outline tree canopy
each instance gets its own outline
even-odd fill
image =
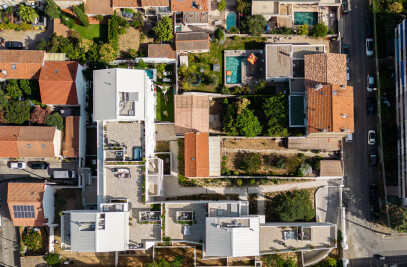
[[[46,3],[46,5],[45,12],[47,16],[53,19],[55,19],[59,17],[59,8],[57,4],[56,4],[54,0],[47,0]]]
[[[244,109],[241,114],[238,115],[236,119],[236,126],[240,134],[247,137],[253,137],[257,136],[261,134],[262,128],[258,119],[251,110],[247,109]]]
[[[318,38],[325,38],[328,33],[328,27],[323,23],[319,23],[315,25],[312,31],[312,36]]]
[[[163,16],[162,18],[157,24],[154,28],[154,31],[158,39],[159,39],[162,41],[169,41],[173,39],[172,19],[168,16]]]
[[[241,22],[241,29],[243,33],[246,33],[255,36],[257,36],[265,32],[266,22],[264,16],[260,15],[256,15],[252,16],[245,16]]]
[[[276,214],[279,214],[280,221],[291,222],[299,221],[306,222],[312,220],[315,216],[315,211],[312,204],[309,190],[296,190],[282,193],[273,198],[273,206],[275,210]]]
[[[54,113],[50,115],[46,118],[46,125],[50,126],[54,126],[58,128],[56,129],[63,130],[64,126],[63,119],[59,113]]]
[[[20,4],[19,7],[19,15],[20,19],[24,21],[24,22],[33,23],[38,16],[38,15],[34,8],[27,6],[23,4]]]
[[[287,125],[287,117],[288,113],[287,106],[287,99],[285,95],[281,94],[269,98],[265,101],[263,105],[263,109],[267,119],[267,122],[265,134],[268,136],[275,136],[284,137],[288,136]]]
[[[29,101],[9,101],[6,106],[5,111],[5,119],[9,122],[15,124],[22,124],[30,119],[30,109],[31,109]]]
[[[12,99],[16,100],[21,98],[22,96],[22,92],[18,84],[17,80],[8,80],[6,85],[7,95],[8,96]]]

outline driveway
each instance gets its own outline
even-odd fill
[[[48,41],[50,37],[53,32],[53,24],[52,20],[48,20],[47,23],[48,23],[47,28],[45,31],[36,30],[24,31],[5,30],[0,33],[0,37],[2,37],[7,41],[16,41],[23,42],[25,49],[33,50],[37,49],[36,48],[37,43],[43,39],[47,41]]]

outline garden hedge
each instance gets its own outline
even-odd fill
[[[87,16],[81,8],[77,6],[74,6],[73,10],[76,15],[83,25],[87,27],[88,26],[89,26],[88,16],[87,18]]]

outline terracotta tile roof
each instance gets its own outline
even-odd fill
[[[58,18],[53,20],[54,27],[53,28],[54,32],[56,35],[61,36],[68,37],[68,33],[70,30],[69,28],[61,23],[61,19]]]
[[[0,50],[0,78],[5,79],[38,79],[40,72],[40,70],[43,64],[45,56],[45,51],[37,50]]]
[[[56,133],[56,127],[36,126],[0,126],[0,157],[5,158],[30,157],[37,157],[42,158],[51,157],[55,157],[54,140]]]
[[[185,177],[209,177],[209,134],[201,132],[199,133],[185,133],[184,147],[185,167]]]
[[[349,133],[354,133],[354,114],[353,109],[354,105],[353,100],[353,87],[346,87],[346,89],[341,89],[340,85],[324,85],[321,89],[317,89],[314,87],[307,87],[307,99],[308,133],[333,132],[342,132],[345,130]]]
[[[86,0],[85,7],[85,13],[89,15],[99,15],[97,14],[106,15],[112,15],[113,13],[112,0]]]
[[[210,6],[208,2],[210,1],[206,0],[171,0],[171,11],[174,12],[201,12],[206,12],[210,11]],[[195,2],[195,5],[193,5],[193,2]]]
[[[323,84],[347,85],[346,72],[346,55],[342,54],[326,53],[320,53],[318,54],[312,54],[304,56],[304,60],[305,80]]]
[[[339,160],[321,160],[320,163],[321,163],[320,168],[320,176],[325,176],[323,177],[332,176],[342,177],[344,176],[342,162]]]
[[[190,33],[177,33],[175,39],[176,51],[188,51],[205,50],[209,50],[210,48],[209,35],[208,33],[200,32],[192,32]]]
[[[144,7],[169,7],[170,5],[170,1],[168,0],[141,0],[141,5]],[[178,0],[174,0],[172,1],[176,1]]]
[[[78,101],[75,81],[78,68],[78,62],[68,61],[46,61],[40,75],[39,81],[41,96],[41,101],[43,104],[64,105],[77,105]]]
[[[174,105],[175,117],[174,115],[175,129],[175,134],[183,134],[189,132],[209,132],[209,99],[207,96],[185,95],[175,95]]]
[[[175,50],[173,46],[169,44],[148,44],[148,57],[153,58],[165,58],[174,59],[176,58],[176,54]]]
[[[137,7],[141,7],[141,5],[140,0],[113,0],[113,7],[116,8],[126,8]]]
[[[41,183],[8,183],[7,203],[9,208],[11,218],[13,221],[14,226],[43,226],[46,224],[46,220],[44,216],[43,203],[43,198],[44,194],[45,184]],[[14,215],[13,205],[32,205],[34,208],[35,218],[16,218],[15,213]]]
[[[66,157],[79,157],[79,127],[80,117],[78,116],[70,116],[65,118],[65,139],[63,152],[63,156]]]

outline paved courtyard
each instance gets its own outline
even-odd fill
[[[166,235],[170,237],[173,240],[185,240],[198,242],[205,239],[205,227],[206,211],[205,204],[166,204]],[[184,235],[183,232],[185,225],[177,223],[177,217],[176,215],[177,211],[190,211],[194,212],[194,217],[195,223],[190,226],[191,231],[190,235]]]
[[[127,151],[126,153],[129,158],[133,160],[133,147],[143,147],[144,141],[144,125],[140,123],[134,122],[107,122],[105,128],[106,126],[106,132],[107,144],[112,145],[121,146],[125,147]]]

